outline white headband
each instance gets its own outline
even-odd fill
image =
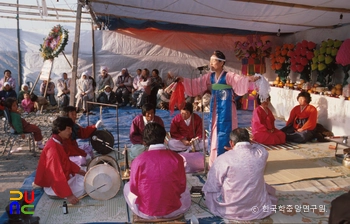
[[[224,61],[225,62],[227,60],[219,58],[213,55],[213,57],[212,55],[210,59],[216,59],[214,60]]]

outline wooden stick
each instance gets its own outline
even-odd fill
[[[71,68],[72,68],[72,66],[68,59],[63,51],[62,52],[63,56],[64,56],[68,63]]]
[[[81,196],[77,198],[80,200],[88,195],[87,193],[86,193]]]
[[[101,204],[93,204],[79,205],[67,204],[68,207],[81,207],[96,206],[104,206]],[[63,206],[58,206],[61,207]]]

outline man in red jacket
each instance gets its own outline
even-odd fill
[[[181,156],[171,150],[167,150],[164,144],[164,140],[166,133],[164,127],[160,124],[154,122],[146,125],[143,134],[143,141],[150,148],[141,154],[132,162],[130,180],[124,187],[124,194],[126,201],[134,214],[145,219],[172,218],[184,213],[188,210],[191,204],[191,197],[189,192],[186,188],[186,178],[184,166],[184,162]]]
[[[87,159],[91,158],[93,155],[93,150],[91,146],[92,145],[87,144],[80,146],[78,144],[76,140],[79,138],[80,139],[86,139],[91,137],[91,136],[94,132],[96,130],[102,125],[102,121],[100,119],[95,125],[91,125],[84,128],[79,125],[75,123],[77,118],[76,107],[72,106],[68,106],[64,108],[64,111],[67,117],[71,118],[74,123],[72,130],[72,134],[70,138],[66,139],[63,139],[63,143],[64,149],[71,160],[79,165],[85,165]]]
[[[43,187],[46,194],[50,196],[57,196],[61,198],[66,198],[71,204],[75,204],[79,202],[78,197],[85,193],[84,186],[84,181],[85,171],[80,169],[80,167],[70,160],[63,147],[62,143],[63,139],[68,139],[71,135],[74,123],[69,117],[59,117],[53,122],[52,133],[52,137],[47,142],[41,154],[36,172],[34,183],[39,186]]]

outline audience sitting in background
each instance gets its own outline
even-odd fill
[[[144,144],[149,147],[147,151],[138,156],[132,163],[131,167],[130,180],[124,187],[124,196],[129,207],[136,215],[144,219],[173,218],[186,212],[191,207],[191,196],[189,191],[186,187],[186,178],[183,161],[182,157],[176,153],[166,149],[163,143],[166,135],[166,131],[162,125],[157,123],[149,123],[144,127],[143,138]]]
[[[116,93],[112,91],[111,87],[108,85],[106,85],[103,92],[101,92],[97,99],[97,102],[107,104],[115,104],[117,102],[117,98]]]
[[[12,97],[11,97],[7,99],[6,98],[5,105],[8,109],[10,113],[10,116],[12,127],[16,133],[21,134],[22,139],[26,138],[24,133],[33,133],[34,135],[34,139],[39,149],[43,149],[44,147],[43,142],[42,144],[43,137],[40,128],[37,126],[29,123],[24,119],[23,119],[18,111],[18,106],[17,99]]]
[[[297,99],[300,105],[295,106],[290,113],[290,115],[285,127],[281,129],[286,135],[286,140],[289,141],[299,143],[304,143],[313,139],[317,122],[317,109],[313,106],[309,104],[311,101],[311,95],[307,92],[303,91],[298,94]]]
[[[141,76],[137,84],[137,87],[134,92],[132,96],[132,97],[136,102],[136,107],[141,108],[144,103],[145,105],[147,97],[150,95],[151,89],[151,80],[149,70],[146,68],[142,70]]]
[[[123,68],[120,75],[117,78],[116,85],[117,89],[116,90],[117,100],[120,107],[125,106],[129,103],[130,93],[131,95],[132,89],[133,81],[131,76],[126,68]]]
[[[44,110],[48,109],[49,104],[48,100],[44,97],[40,97],[39,95],[39,97],[34,94],[33,93],[30,97],[31,100],[34,104],[34,111],[41,111],[41,107]]]
[[[167,74],[167,76],[164,81],[164,87],[159,89],[157,95],[157,108],[168,110],[169,108],[169,102],[171,97],[172,89],[170,85],[174,82],[176,78],[172,72],[170,70]]]
[[[151,84],[150,88],[151,88],[149,99],[149,103],[154,104],[152,105],[157,105],[157,96],[158,90],[163,88],[164,86],[163,80],[162,79],[159,75],[159,73],[158,69],[154,69],[152,70],[151,79]]]
[[[86,172],[79,167],[78,165],[71,161],[66,153],[62,144],[62,140],[70,138],[74,123],[69,117],[59,117],[53,121],[52,134],[40,156],[34,182],[34,184],[43,187],[45,192],[49,196],[56,196],[60,198],[68,200],[69,203],[74,204],[79,202],[79,197],[85,193],[84,186],[84,177]]]
[[[253,140],[259,143],[266,145],[271,145],[284,144],[286,140],[286,134],[280,130],[276,129],[274,124],[275,120],[274,116],[268,106],[270,102],[270,95],[266,100],[262,102],[261,101],[259,96],[257,96],[257,103],[259,106],[254,110],[251,124],[252,128]]]
[[[51,81],[43,80],[42,84],[40,86],[40,91],[41,95],[45,97],[45,89],[46,91],[46,96],[49,100],[51,106],[56,106],[57,104],[57,102],[55,98],[55,84]],[[47,87],[47,91],[46,89]]]
[[[14,78],[11,75],[11,71],[9,70],[5,70],[4,72],[4,76],[0,81],[0,90],[2,90],[4,86],[5,81],[6,82],[10,84],[8,85],[12,86],[10,87],[15,90],[16,86],[16,82]]]
[[[112,78],[111,75],[108,74],[108,70],[107,67],[103,66],[102,66],[100,70],[100,74],[98,78],[97,89],[97,94],[100,94],[98,93],[103,92],[106,85],[109,85],[113,91],[114,85],[114,83]]]
[[[132,145],[129,151],[130,158],[133,159],[137,157],[139,155],[146,150],[146,148],[143,143],[143,131],[146,125],[149,123],[155,122],[163,126],[164,126],[163,120],[158,116],[154,115],[156,110],[153,104],[144,104],[142,107],[142,114],[135,117],[133,120],[131,125],[129,137],[132,144]]]
[[[69,78],[68,77],[67,73],[63,73],[62,75],[62,79],[59,79],[57,83],[58,94],[57,95],[58,98],[60,103],[59,107],[62,108],[63,108],[69,105],[70,97],[70,89],[71,79]]]
[[[193,110],[195,111],[199,111],[210,112],[210,104],[211,94],[210,90],[206,90],[208,91],[205,91],[202,97],[200,95],[195,97],[194,99],[193,106]]]
[[[24,93],[24,98],[21,102],[21,106],[25,113],[29,113],[34,111],[34,102],[32,102],[30,98],[30,94],[28,93]]]
[[[91,101],[93,98],[93,94],[94,94],[93,90],[92,81],[93,80],[89,79],[89,75],[87,71],[86,71],[82,73],[81,77],[77,82],[77,92],[76,97],[77,101],[76,102],[76,106],[77,110],[83,110],[84,113],[86,113],[88,108],[87,107],[87,101]]]
[[[137,69],[136,73],[138,74],[134,77],[133,78],[132,94],[138,89],[138,85],[141,75],[142,70],[141,69]],[[136,100],[134,100],[131,96],[132,103],[131,101],[131,106],[136,106]]]
[[[18,99],[18,102],[22,102],[22,101],[24,98],[24,93],[29,93],[29,88],[27,84],[22,84],[21,86],[21,90],[19,91],[17,99]]]
[[[16,92],[12,87],[9,82],[5,82],[1,91],[0,92],[0,99],[5,100],[10,97],[13,97],[17,99],[17,94]]]
[[[278,203],[275,194],[275,189],[264,182],[264,172],[268,156],[268,152],[261,146],[257,144],[251,144],[248,131],[242,128],[236,128],[230,134],[230,148],[224,147],[228,151],[217,157],[209,171],[207,176],[207,180],[203,188],[205,195],[205,200],[207,207],[213,215],[219,216],[226,219],[233,220],[245,221],[265,218],[274,212],[270,209],[265,210],[264,208],[270,208]],[[251,208],[258,208],[254,210]]]

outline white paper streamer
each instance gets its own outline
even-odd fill
[[[259,95],[260,101],[262,102],[266,101],[266,99],[270,96],[269,94],[271,90],[270,87],[268,80],[263,76],[261,74],[257,74],[256,72],[255,77],[259,77],[261,78],[256,81],[255,82],[255,87]]]

